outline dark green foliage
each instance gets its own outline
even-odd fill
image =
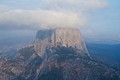
[[[28,47],[20,50],[19,52],[21,56],[25,57],[26,59],[30,57],[31,55],[35,53],[35,51],[33,47],[32,45],[32,47]]]
[[[37,80],[63,80],[62,69],[54,68],[54,67],[48,72],[46,73],[48,74],[44,74]]]
[[[63,55],[68,54],[75,54],[75,49],[71,47],[67,48],[68,47],[62,47],[64,46],[56,48],[56,53],[59,54],[65,54]]]

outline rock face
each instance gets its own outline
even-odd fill
[[[39,30],[37,33],[36,37],[35,44],[34,43],[35,50],[38,54],[38,55],[42,57],[44,55],[46,48],[61,46],[68,47],[72,47],[77,49],[78,54],[83,53],[88,55],[89,57],[89,54],[86,47],[85,43],[79,30],[80,29],[68,28],[55,28],[57,29],[43,30]]]
[[[38,31],[34,45],[32,45],[25,47],[21,49],[16,53],[15,57],[8,59],[10,58],[0,58],[0,80],[120,80],[120,71],[98,62],[89,58],[89,55],[86,48],[85,43],[82,38],[80,31],[76,29],[69,28],[67,29],[60,28],[58,29],[46,30],[42,30]]]

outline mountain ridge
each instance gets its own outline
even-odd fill
[[[87,49],[84,41],[79,30],[75,31],[77,30],[72,29],[74,31],[72,32],[71,32],[71,28],[69,31],[68,29],[66,30],[62,28],[63,29],[51,30],[41,30],[37,32],[36,38],[33,45],[28,46],[21,49],[16,53],[15,57],[9,59],[5,57],[6,58],[0,59],[0,80],[119,80],[120,78],[120,71],[118,71],[108,66],[98,62],[92,59],[87,53]],[[79,40],[76,42],[74,42],[74,40]],[[69,40],[69,44],[65,44],[68,42]],[[76,33],[74,34],[76,35],[72,34],[72,33]],[[63,38],[61,41],[61,37]],[[76,44],[78,44],[77,46],[76,48]],[[78,46],[82,46],[82,48],[80,47]],[[62,36],[65,35],[65,37]],[[63,43],[60,42],[63,41]],[[73,43],[70,42],[73,41]],[[57,42],[58,40],[58,44]]]

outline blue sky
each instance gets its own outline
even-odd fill
[[[94,32],[92,33],[97,35],[96,36],[94,35],[92,36],[98,39],[104,39],[102,40],[107,39],[109,39],[117,41],[120,41],[119,38],[120,40],[120,8],[119,10],[120,5],[120,1],[118,0],[108,0],[108,7],[104,9],[99,10],[95,12],[93,12],[88,15],[89,23],[91,25],[88,25],[90,30]]]
[[[88,2],[87,2],[84,0],[78,0],[79,2],[74,1],[76,0],[0,0],[0,30],[1,35],[7,35],[7,33],[11,33],[13,34],[17,30],[21,31],[20,30],[24,31],[24,29],[26,34],[26,28],[30,33],[33,29],[33,33],[35,33],[36,30],[42,27],[38,27],[40,26],[47,28],[46,27],[55,25],[57,27],[61,27],[61,26],[65,27],[67,26],[80,28],[81,32],[82,32],[84,37],[87,39],[95,41],[106,40],[107,42],[107,39],[113,41],[111,40],[120,42],[120,0],[88,0]],[[63,22],[67,22],[69,24],[67,24]],[[35,23],[36,27],[33,27]],[[32,19],[34,20],[32,23]],[[22,19],[23,16],[23,21]],[[30,26],[32,27],[27,27]],[[52,18],[51,16],[52,14]]]

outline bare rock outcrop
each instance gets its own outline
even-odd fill
[[[85,54],[89,56],[88,49],[87,51],[86,45],[82,37],[81,33],[79,29],[71,28],[56,28],[56,29],[40,30],[37,32],[36,39],[34,45],[35,51],[36,51],[38,55],[42,57],[44,55],[46,48],[56,47],[58,46],[71,47],[76,48],[77,53],[79,54],[83,53],[81,54]]]
[[[117,70],[111,67],[97,61],[96,61],[89,57],[89,53],[88,52],[84,41],[79,30],[71,28],[56,28],[58,29],[46,30],[42,30],[38,31],[34,45],[28,46],[25,47],[21,49],[16,53],[15,57],[11,58],[7,58],[7,57],[0,58],[0,80],[120,80],[120,70]]]

